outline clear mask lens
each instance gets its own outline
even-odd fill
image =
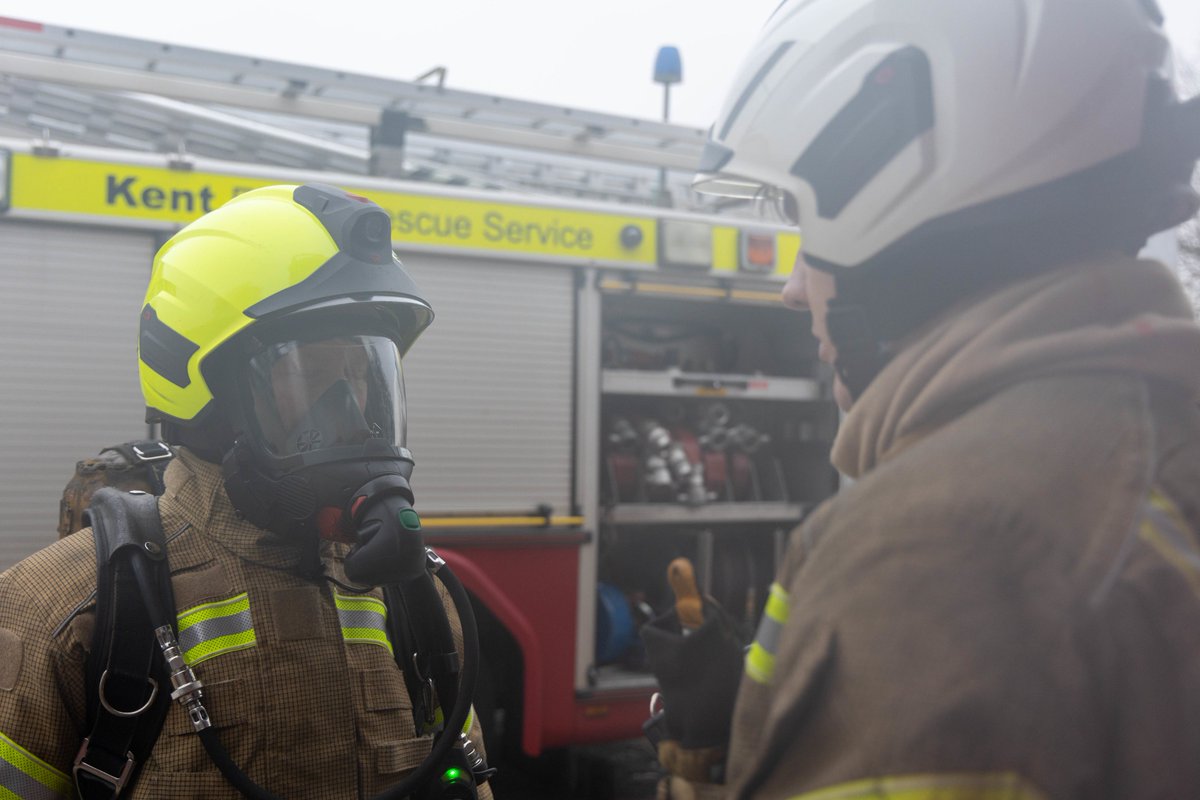
[[[397,346],[385,336],[350,336],[310,342],[292,341],[271,345],[250,359],[246,374],[254,419],[265,444],[275,455],[283,457],[340,447],[360,447],[372,438],[394,446],[404,446],[406,434],[405,402],[401,361]]]

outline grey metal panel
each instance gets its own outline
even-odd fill
[[[404,359],[409,415],[408,440],[417,461],[413,479],[418,509],[426,514],[437,512],[528,512],[540,504],[550,504],[556,514],[570,513],[572,460],[574,270],[553,266],[533,266],[496,261],[401,253],[401,257],[435,309],[435,321]]]
[[[77,226],[0,221],[0,516],[0,570],[54,540],[60,498],[78,460],[94,455],[104,446],[146,436],[136,365],[136,329],[153,253],[151,234]]]

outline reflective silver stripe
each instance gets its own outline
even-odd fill
[[[756,641],[766,650],[773,655],[777,652],[779,639],[789,616],[789,593],[777,582],[770,586],[768,598],[756,637]]]
[[[393,652],[387,629],[387,612],[386,605],[378,599],[369,595],[343,595],[335,592],[334,597],[344,642],[377,644]]]
[[[179,640],[183,651],[190,652],[197,646],[220,637],[244,633],[253,629],[250,611],[246,610],[230,616],[200,621],[180,632]]]
[[[39,783],[10,764],[0,761],[0,788],[11,793],[21,800],[56,800],[67,797],[57,793]]]
[[[72,785],[68,777],[25,750],[4,735],[0,733],[0,798],[7,798],[11,795],[20,800],[67,800],[70,796]]]
[[[1177,507],[1166,495],[1156,489],[1150,495],[1143,507],[1138,532],[1142,540],[1148,543],[1159,555],[1180,572],[1196,596],[1200,599],[1200,548],[1195,535],[1187,525]]]
[[[247,592],[237,596],[187,609],[178,616],[181,649],[188,665],[195,665],[205,660],[222,654],[255,646],[257,642]]]
[[[1200,569],[1200,554],[1197,550],[1196,545],[1187,532],[1177,524],[1172,514],[1164,508],[1152,504],[1147,506],[1145,513],[1148,520],[1167,541],[1172,546],[1176,556],[1196,569]]]
[[[338,609],[340,623],[343,629],[371,628],[386,631],[383,615],[373,611],[365,610],[350,610]]]
[[[783,625],[770,617],[764,614],[761,620],[759,628],[756,635],[755,641],[771,654],[775,654],[777,651],[779,640],[783,630]]]
[[[748,677],[761,684],[768,684],[772,682],[775,668],[775,656],[783,629],[787,622],[789,613],[789,594],[779,583],[773,583],[770,588],[770,594],[754,641],[746,653],[745,670]]]

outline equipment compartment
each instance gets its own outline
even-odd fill
[[[602,590],[597,615],[596,680],[606,685],[649,679],[636,629],[651,617],[669,610],[674,600],[666,579],[666,566],[679,555],[691,559],[701,591],[717,600],[742,628],[748,640],[756,626],[788,534],[816,504],[837,490],[838,480],[827,455],[839,418],[830,396],[828,371],[819,363],[808,316],[781,306],[777,283],[738,289],[717,282],[640,284],[627,278],[601,282],[601,337],[599,477],[600,525],[598,575]]]
[[[631,292],[604,294],[602,303],[601,502],[610,521],[654,522],[657,518],[688,520],[688,510],[715,504],[744,506],[744,513],[719,511],[729,523],[781,512],[757,506],[784,506],[785,516],[820,501],[837,487],[835,477],[824,456],[837,423],[806,315],[784,308],[770,290],[739,292],[759,299],[755,302],[739,301],[735,290],[704,287],[654,285],[660,296],[646,296],[631,282]],[[630,504],[663,506],[654,514],[626,510]],[[726,292],[723,300],[713,302],[712,292]]]

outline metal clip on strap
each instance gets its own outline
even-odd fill
[[[170,447],[166,443],[159,441],[142,441],[133,443],[130,446],[133,453],[139,461],[145,463],[166,460],[173,458],[174,454]]]
[[[147,681],[151,689],[150,696],[142,706],[132,711],[119,710],[109,703],[106,693],[106,688],[109,670],[105,669],[101,676],[99,686],[99,701],[102,707],[110,713],[119,717],[128,718],[136,717],[147,711],[152,705],[157,697],[158,691],[158,682],[153,678],[148,676]]]
[[[97,565],[97,600],[95,630],[86,668],[88,686],[86,736],[72,769],[80,797],[86,800],[111,800],[137,780],[139,765],[145,761],[159,736],[170,702],[161,688],[170,682],[163,666],[156,663],[157,652],[153,619],[174,611],[162,529],[155,496],[101,488],[94,495],[85,516],[94,529]]]
[[[135,766],[135,760],[132,752],[127,752],[119,775],[114,775],[99,767],[89,763],[85,760],[89,755],[91,737],[85,737],[74,761],[72,771],[77,786],[82,786],[82,780],[93,780],[101,782],[107,790],[108,795],[114,798],[120,795],[126,785]]]

